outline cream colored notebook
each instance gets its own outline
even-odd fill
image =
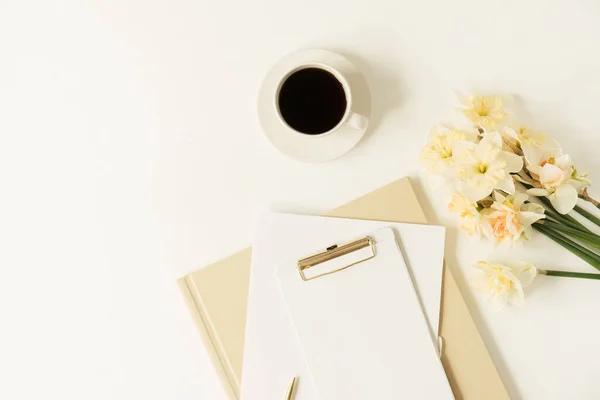
[[[229,257],[186,276],[178,281],[196,323],[227,393],[231,399],[238,399],[241,380],[251,249],[247,248]],[[441,311],[440,335],[444,338],[442,361],[455,397],[459,399],[474,399],[499,400],[510,399],[470,314],[450,270],[445,266]],[[416,223],[427,223],[426,218],[408,179],[404,178],[365,195],[340,207],[325,215],[335,217]]]

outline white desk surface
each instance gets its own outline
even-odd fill
[[[595,1],[506,1],[496,4],[474,1],[280,1],[130,0],[50,1],[4,0],[0,8],[0,267],[0,399],[225,399],[174,281],[177,277],[249,245],[255,212],[273,205],[315,212],[327,210],[403,176],[424,176],[415,160],[431,126],[455,119],[453,90],[515,93],[521,105],[523,120],[556,136],[593,180],[600,183],[600,114],[600,5]],[[512,250],[474,242],[451,227],[448,240],[448,258],[513,399],[598,399],[599,348],[583,345],[599,332],[600,287],[594,282],[541,279],[529,293],[525,309],[496,313],[467,290],[465,277],[473,261],[488,256],[525,258],[545,267],[586,268],[582,262],[538,235],[530,245]],[[305,47],[321,47],[346,53],[363,70],[372,89],[374,115],[371,132],[352,153],[324,165],[303,165],[284,158],[261,135],[254,102],[264,72],[286,52]],[[450,227],[457,226],[429,192],[419,189],[431,218]]]

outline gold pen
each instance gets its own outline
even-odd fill
[[[293,398],[294,391],[296,382],[297,382],[297,377],[294,377],[288,390],[286,395],[285,400],[292,400]]]

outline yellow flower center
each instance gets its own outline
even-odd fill
[[[434,152],[438,154],[440,158],[445,159],[452,157],[452,144],[447,137],[441,136],[437,136],[434,140],[431,146],[431,148]]]
[[[488,167],[486,163],[481,162],[477,165],[476,169],[477,167],[478,172],[483,174],[487,172]]]
[[[476,108],[477,113],[481,116],[488,116],[489,112],[489,108],[487,104],[487,99],[483,98],[480,102]]]
[[[473,214],[469,211],[471,210],[465,210],[461,212],[460,215],[461,218],[472,217],[473,217]]]
[[[541,165],[542,167],[547,164],[553,164],[555,163],[555,159],[554,157],[550,157],[549,159],[542,162]]]
[[[443,159],[450,158],[452,157],[452,153],[451,149],[445,148],[444,148],[440,151],[440,155]]]
[[[501,275],[499,276],[491,277],[489,280],[489,291],[495,290],[499,295],[503,290],[505,288],[507,292],[511,290],[512,285],[512,281],[508,279],[505,276]],[[495,271],[502,273],[501,269],[494,268]]]
[[[505,200],[501,203],[504,205],[514,211],[515,211],[515,207],[513,203],[512,204],[509,200]]]

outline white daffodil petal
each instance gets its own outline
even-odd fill
[[[506,163],[506,170],[511,173],[515,173],[520,171],[523,167],[523,161],[521,157],[515,154],[507,152],[502,152],[501,157]]]
[[[563,170],[563,171],[568,169],[572,167],[573,164],[570,155],[566,154],[564,154],[559,157],[555,159],[554,165]]]
[[[441,125],[440,125],[431,129],[430,133],[429,134],[428,141],[430,142],[438,136],[443,136],[447,135],[451,133],[451,129]]]
[[[542,170],[542,166],[538,165],[529,165],[528,164],[527,169],[534,177],[535,178],[539,177],[539,174],[540,176]]]
[[[541,146],[544,151],[548,157],[549,158],[551,157],[556,159],[562,156],[563,152],[561,147],[557,140],[549,137],[546,141],[543,146]]]
[[[520,236],[523,227],[514,222],[516,221],[514,219],[514,215],[507,215],[505,222],[506,225],[506,229],[510,234],[514,240],[518,239]]]
[[[531,225],[537,221],[541,219],[545,218],[545,214],[542,214],[534,212],[525,211],[521,211],[518,215],[517,218],[520,224],[527,226]]]
[[[478,201],[490,195],[492,191],[492,188],[482,188],[474,187],[470,185],[464,185],[462,190],[464,195],[470,200],[468,201],[474,202]]]
[[[502,132],[504,135],[513,139],[516,141],[518,141],[518,136],[514,129],[513,129],[509,127],[505,127]]]
[[[548,196],[550,192],[548,190],[541,188],[533,188],[527,190],[527,193],[534,196]]]
[[[509,295],[508,299],[508,303],[514,306],[519,307],[523,307],[524,303],[524,293],[522,289],[519,284],[519,287],[515,288]]]
[[[485,293],[488,289],[488,281],[487,277],[485,273],[481,271],[474,271],[469,282],[469,285],[476,291],[481,293]]]
[[[522,235],[523,239],[528,241],[529,239],[530,241],[531,237],[532,230],[531,226],[525,226]]]
[[[515,186],[511,176],[509,175],[507,178],[497,184],[496,183],[496,188],[502,190],[507,193],[512,195],[515,191]]]
[[[478,145],[474,153],[477,160],[481,161],[484,164],[488,164],[492,162],[497,160],[502,148],[490,143],[489,141],[485,142],[481,141]]]
[[[480,223],[481,234],[485,237],[488,238],[492,238],[493,236],[493,230],[488,221],[484,219],[482,219]]]
[[[453,143],[452,150],[453,157],[454,157],[459,160],[464,157],[464,155],[468,153],[468,152],[475,151],[477,145],[474,143],[466,141],[457,141]]]
[[[526,203],[528,204],[523,204],[520,208],[521,211],[526,212],[533,212],[535,213],[544,214],[545,210],[544,207],[538,204],[534,203]]]
[[[564,174],[563,170],[556,166],[548,163],[543,166],[540,173],[539,178],[540,176],[540,182],[544,185],[555,185],[561,182],[564,178]]]
[[[512,282],[516,281],[518,280],[516,276],[517,275],[514,275],[515,268],[515,264],[511,263],[510,265],[499,264],[502,268],[502,275]]]
[[[476,142],[478,139],[479,135],[479,131],[475,130],[476,129],[472,129],[464,132],[465,134],[465,139],[468,141],[472,142]]]
[[[483,271],[487,273],[490,269],[491,271],[491,265],[489,262],[485,261],[479,261],[474,264],[475,271]]]
[[[527,176],[526,177],[522,177],[521,175],[514,174],[516,175],[513,175],[513,178],[519,182],[531,185],[533,184],[533,180]]]
[[[537,146],[545,143],[547,135],[543,132],[537,132],[524,126],[523,126],[518,130],[517,135],[522,146],[527,145]]]
[[[537,268],[529,263],[520,263],[520,266],[513,268],[513,272],[516,278],[520,283],[523,288],[529,286],[537,275]]]
[[[524,203],[528,200],[529,196],[527,194],[520,192],[516,193],[515,193],[513,201],[514,207],[516,209],[521,209]]]
[[[576,189],[572,186],[567,184],[563,184],[556,188],[556,191],[549,197],[551,202],[553,206],[558,212],[562,214],[566,214],[572,210],[577,203],[578,195]]]
[[[500,203],[501,203],[507,198],[502,193],[498,191],[494,191],[493,196],[494,201]]]
[[[544,152],[540,147],[532,145],[522,145],[523,154],[528,165],[539,166],[544,160]]]
[[[498,132],[494,131],[486,134],[480,143],[483,144],[489,144],[496,147],[502,147],[502,138],[501,136]]]

